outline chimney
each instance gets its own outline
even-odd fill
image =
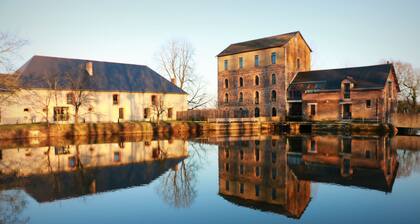
[[[93,63],[91,62],[87,62],[86,65],[85,70],[86,68],[86,72],[90,75],[88,76],[93,76]]]
[[[176,78],[171,78],[171,83],[175,85],[177,85],[176,82]]]

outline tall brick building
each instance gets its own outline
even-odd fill
[[[243,42],[232,44],[217,55],[218,59],[218,108],[226,112],[226,116],[233,117],[276,117],[281,120],[285,119],[287,109],[286,98],[286,93],[287,87],[298,71],[309,71],[311,68],[311,49],[299,31],[285,34]]]

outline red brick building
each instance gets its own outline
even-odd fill
[[[289,105],[288,118],[292,120],[323,121],[355,120],[372,121],[386,123],[390,123],[392,114],[396,112],[397,100],[397,95],[400,90],[395,73],[394,68],[392,64],[383,64],[381,65],[325,70],[299,72],[288,87],[288,107]]]
[[[311,49],[299,31],[285,34],[253,40],[232,44],[217,55],[218,59],[218,108],[223,111],[226,117],[272,117],[281,120],[285,119],[287,110],[286,97],[287,87],[298,71],[309,71],[311,63]]]

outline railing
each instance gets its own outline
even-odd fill
[[[352,119],[352,115],[351,112],[346,112],[348,113],[343,113],[343,119]]]

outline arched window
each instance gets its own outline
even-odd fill
[[[228,79],[225,79],[225,88],[228,88],[229,84]]]
[[[243,94],[241,91],[239,94],[239,102],[243,102]]]
[[[239,86],[242,87],[243,87],[243,79],[241,76],[239,79]]]
[[[271,81],[274,86],[276,83],[276,74],[273,73],[271,77]]]
[[[228,93],[226,93],[225,96],[224,102],[227,103],[228,103]]]
[[[255,79],[255,85],[258,86],[259,84],[259,76],[256,76]]]
[[[259,104],[259,93],[257,90],[255,93],[255,104]]]
[[[276,91],[274,90],[272,90],[271,95],[271,101],[274,102],[276,101]]]
[[[254,113],[255,117],[259,117],[260,115],[260,111],[258,107],[256,107],[254,112],[256,113]]]
[[[275,107],[273,107],[272,110],[272,117],[276,117],[277,115],[277,111]]]

